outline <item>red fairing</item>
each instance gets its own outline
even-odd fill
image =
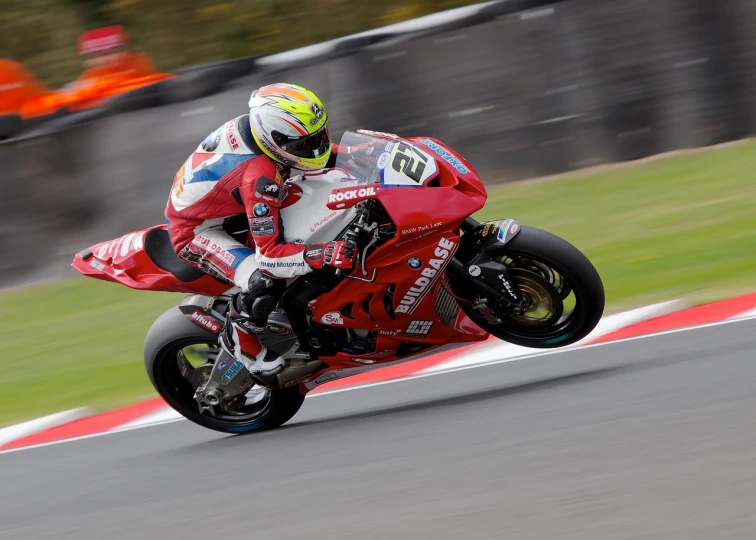
[[[358,267],[330,293],[312,301],[313,322],[335,327],[376,330],[378,334],[375,351],[372,355],[349,355],[342,353],[331,359],[324,359],[333,369],[352,369],[361,363],[382,364],[397,361],[396,351],[403,340],[426,345],[431,349],[449,343],[482,341],[488,338],[488,333],[480,329],[459,309],[446,324],[440,320],[436,306],[441,305],[440,296],[451,297],[444,285],[444,271],[460,244],[459,226],[468,217],[482,208],[487,198],[485,187],[470,163],[435,138],[408,139],[436,157],[438,172],[426,180],[424,186],[405,188],[381,187],[375,194],[357,193],[341,203],[353,204],[367,198],[378,198],[397,227],[397,235],[374,252],[366,265],[367,275]],[[385,308],[385,298],[391,298],[392,312]],[[341,188],[336,193],[349,191]],[[329,207],[338,201],[329,201]]]
[[[167,271],[157,266],[144,249],[144,237],[151,229],[166,229],[166,225],[160,225],[127,234],[119,238],[97,244],[77,254],[72,263],[73,267],[87,277],[118,283],[134,289],[186,293],[217,295],[229,290],[233,285],[221,282],[206,274],[191,282],[183,282]],[[92,254],[83,259],[82,255],[88,252]]]
[[[379,199],[397,228],[396,236],[376,249],[365,263],[365,274],[360,263],[334,289],[311,302],[312,324],[372,331],[376,334],[375,350],[362,355],[341,353],[331,357],[320,357],[329,367],[299,386],[303,394],[322,383],[390,363],[401,362],[419,352],[426,352],[446,344],[482,341],[490,336],[466,316],[452,299],[444,273],[460,244],[460,226],[465,219],[484,207],[487,197],[485,187],[470,163],[455,151],[436,139],[421,137],[407,140],[434,158],[437,166],[435,171],[416,185],[396,185],[372,184],[334,190],[326,206],[337,211],[369,198]],[[99,279],[118,282],[135,289],[155,290],[218,295],[233,287],[207,275],[186,283],[157,266],[143,248],[143,237],[150,228],[90,247],[93,256],[83,259],[78,254],[72,265],[84,274]],[[241,182],[244,190],[260,199],[263,190],[256,182]],[[417,345],[419,350],[406,351],[401,357],[397,355],[402,342]],[[286,206],[275,200],[266,200],[270,210]],[[391,140],[402,140],[389,134],[384,137]],[[292,200],[302,195],[292,190]]]

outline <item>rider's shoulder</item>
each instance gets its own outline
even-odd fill
[[[256,155],[255,146],[250,133],[248,115],[245,114],[229,120],[210,133],[198,146],[194,153],[228,154],[245,155],[252,156]]]

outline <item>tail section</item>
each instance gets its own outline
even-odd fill
[[[147,290],[204,294],[215,296],[233,288],[231,284],[224,283],[208,275],[177,256],[171,246],[166,226],[158,225],[138,231],[131,232],[119,238],[96,244],[76,254],[72,263],[73,268],[88,277],[118,283],[137,290]]]

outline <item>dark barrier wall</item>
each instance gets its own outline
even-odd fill
[[[358,53],[288,69],[269,70],[236,82],[225,92],[197,100],[104,118],[51,136],[0,145],[2,172],[0,285],[63,274],[74,252],[95,242],[162,221],[162,213],[174,173],[186,157],[209,132],[229,118],[245,113],[249,90],[269,82],[288,81],[309,86],[325,100],[336,140],[344,130],[363,127],[409,135],[429,135],[439,138],[470,160],[488,183],[505,182],[604,163],[633,159],[681,148],[713,144],[753,134],[756,121],[756,4],[748,0],[715,3],[708,0],[637,0],[633,2],[573,0],[503,17],[488,23],[416,39],[399,39],[363,49]]]

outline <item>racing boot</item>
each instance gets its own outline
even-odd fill
[[[234,308],[239,312],[248,315],[256,325],[263,326],[267,323],[268,317],[278,304],[278,298],[281,292],[282,281],[274,279],[258,269],[250,276],[246,291],[236,296],[234,303]]]
[[[237,323],[229,320],[220,338],[220,347],[223,352],[241,362],[252,375],[267,376],[274,375],[282,371],[285,366],[284,358],[262,346],[258,336],[248,331]]]
[[[258,336],[254,332],[255,328],[264,328],[270,314],[275,308],[278,302],[275,294],[280,285],[272,278],[258,269],[251,276],[245,291],[236,295],[233,300],[228,313],[225,327],[220,340],[221,349],[227,354],[241,362],[252,375],[268,376],[278,374],[285,366],[285,360],[281,357],[263,347]]]

